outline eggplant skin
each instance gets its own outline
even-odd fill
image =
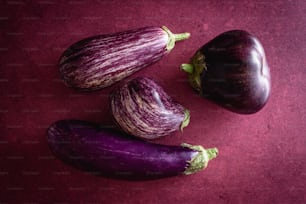
[[[143,68],[155,63],[172,50],[175,44],[175,41],[183,40],[189,37],[190,33],[173,34],[170,30],[165,27],[147,27],[130,30],[117,33],[100,35],[87,38],[75,43],[65,50],[59,60],[59,68],[61,77],[67,86],[83,91],[93,91],[107,87],[138,71]]]
[[[154,139],[159,137],[168,135],[187,126],[190,118],[189,111],[169,96],[160,85],[156,83],[153,79],[146,77],[138,77],[121,84],[116,88],[115,88],[110,97],[110,105],[113,117],[121,129],[127,133],[145,139]]]
[[[94,174],[113,178],[133,180],[141,180],[154,179],[184,174],[189,174],[194,173],[206,167],[209,159],[216,157],[217,149],[205,150],[202,148],[193,148],[201,146],[190,146],[186,145],[180,146],[170,146],[150,143],[136,138],[121,134],[111,129],[101,127],[93,123],[77,120],[61,120],[52,124],[47,131],[47,138],[50,149],[56,157],[69,164],[77,168],[94,173]]]
[[[271,87],[270,70],[268,65],[263,47],[257,38],[248,32],[243,30],[232,30],[222,33],[213,39],[200,48],[192,58],[192,64],[193,64],[198,76],[198,84],[194,82],[195,74],[190,78],[194,87],[205,97],[225,108],[231,111],[242,114],[250,114],[255,113],[262,109],[269,99]]]

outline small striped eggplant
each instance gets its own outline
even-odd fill
[[[232,30],[219,35],[207,43],[198,50],[192,58],[190,64],[183,64],[181,68],[189,73],[189,80],[194,89],[198,91],[202,96],[231,111],[242,114],[250,114],[255,113],[262,109],[267,102],[270,94],[270,73],[263,47],[257,38],[248,32],[241,30]]]
[[[164,27],[147,27],[111,34],[100,35],[87,38],[72,45],[61,55],[59,62],[59,68],[61,76],[67,86],[84,91],[93,91],[107,87],[131,75],[137,71],[150,65],[159,60],[173,49],[176,41],[187,39],[190,35],[189,33],[173,34],[168,28]]]
[[[120,84],[117,88],[115,88],[110,96],[110,103],[112,114],[116,122],[121,128],[122,130],[131,135],[146,139],[154,139],[159,137],[168,135],[174,131],[181,130],[189,124],[190,118],[189,111],[169,96],[160,85],[150,78],[146,77],[137,77],[125,83]]]
[[[187,175],[192,174],[205,168],[210,160],[216,157],[218,152],[217,148],[205,149],[201,146],[194,146],[187,144],[183,144],[180,146],[170,146],[151,143],[132,137],[120,134],[111,129],[102,128],[95,124],[83,121],[75,120],[62,120],[56,122],[49,127],[47,131],[47,138],[50,149],[56,157],[69,164],[80,169],[91,172],[98,175],[122,179],[135,180],[144,180],[161,178],[179,175]]]

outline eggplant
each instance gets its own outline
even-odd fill
[[[110,105],[112,114],[115,121],[122,130],[131,135],[146,139],[154,139],[159,137],[168,135],[173,132],[179,130],[183,130],[184,127],[188,126],[190,119],[190,115],[189,110],[185,108],[169,96],[160,85],[156,83],[153,79],[146,77],[138,77],[119,85],[118,87],[114,89],[110,96]]]
[[[269,67],[266,58],[263,46],[255,36],[243,30],[230,30],[219,35],[198,49],[192,58],[190,64],[182,64],[181,68],[189,74],[189,80],[192,87],[202,96],[227,109],[236,113],[245,114],[250,114],[255,113],[262,109],[267,102],[270,95],[271,84]]]
[[[144,180],[161,178],[179,175],[188,175],[199,171],[207,167],[208,161],[216,157],[218,150],[215,148],[205,149],[201,146],[194,146],[187,144],[183,144],[180,146],[173,146],[150,143],[139,139],[118,133],[112,129],[99,126],[97,124],[79,120],[61,120],[52,124],[47,131],[47,138],[49,146],[55,156],[66,163],[82,170],[88,171],[100,176],[104,176],[112,178],[132,180]]]
[[[175,42],[189,38],[190,34],[188,33],[174,34],[166,27],[146,27],[110,34],[99,35],[87,38],[75,43],[65,50],[59,61],[59,68],[61,77],[67,86],[83,91],[93,91],[107,87],[129,76],[143,68],[148,66],[159,60],[165,55],[169,53],[175,46]]]

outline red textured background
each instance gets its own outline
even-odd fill
[[[52,0],[30,1],[10,0],[0,2],[0,163],[0,203],[160,203],[306,203],[306,31],[306,0],[288,1],[217,0],[196,1],[148,1],[144,0],[130,1],[119,0],[95,1],[75,0],[62,3]],[[65,87],[60,79],[56,63],[62,51],[72,43],[85,37],[102,33],[110,33],[150,25],[160,26],[165,25],[174,32],[191,32],[191,39],[178,43],[173,51],[156,64],[136,74],[150,76],[156,79],[172,97],[191,110],[191,124],[181,133],[177,133],[154,142],[166,144],[179,144],[183,142],[202,145],[206,147],[218,147],[220,151],[218,158],[212,161],[206,170],[193,175],[142,182],[121,181],[89,175],[64,164],[52,156],[46,142],[45,131],[49,124],[59,119],[76,118],[112,125],[107,104],[107,95],[112,88],[88,94],[80,93]],[[272,96],[263,110],[253,115],[240,115],[229,112],[195,95],[186,80],[186,75],[178,69],[179,65],[188,61],[197,48],[218,34],[231,29],[245,29],[257,36],[264,46],[272,75]]]

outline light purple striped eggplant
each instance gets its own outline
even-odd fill
[[[127,77],[145,67],[146,67],[159,60],[173,49],[176,41],[187,39],[191,35],[188,33],[174,34],[164,26],[162,27],[146,27],[117,33],[94,36],[80,41],[70,46],[62,55],[59,61],[59,67],[61,76],[67,86],[86,91],[92,91],[107,87]]]
[[[154,139],[159,137],[168,135],[174,131],[181,130],[189,124],[190,116],[189,111],[177,102],[172,99],[163,89],[163,88],[150,78],[146,77],[137,77],[125,83],[123,83],[113,91],[110,97],[110,104],[112,113],[115,120],[122,130],[129,134],[142,138],[149,139]]]

